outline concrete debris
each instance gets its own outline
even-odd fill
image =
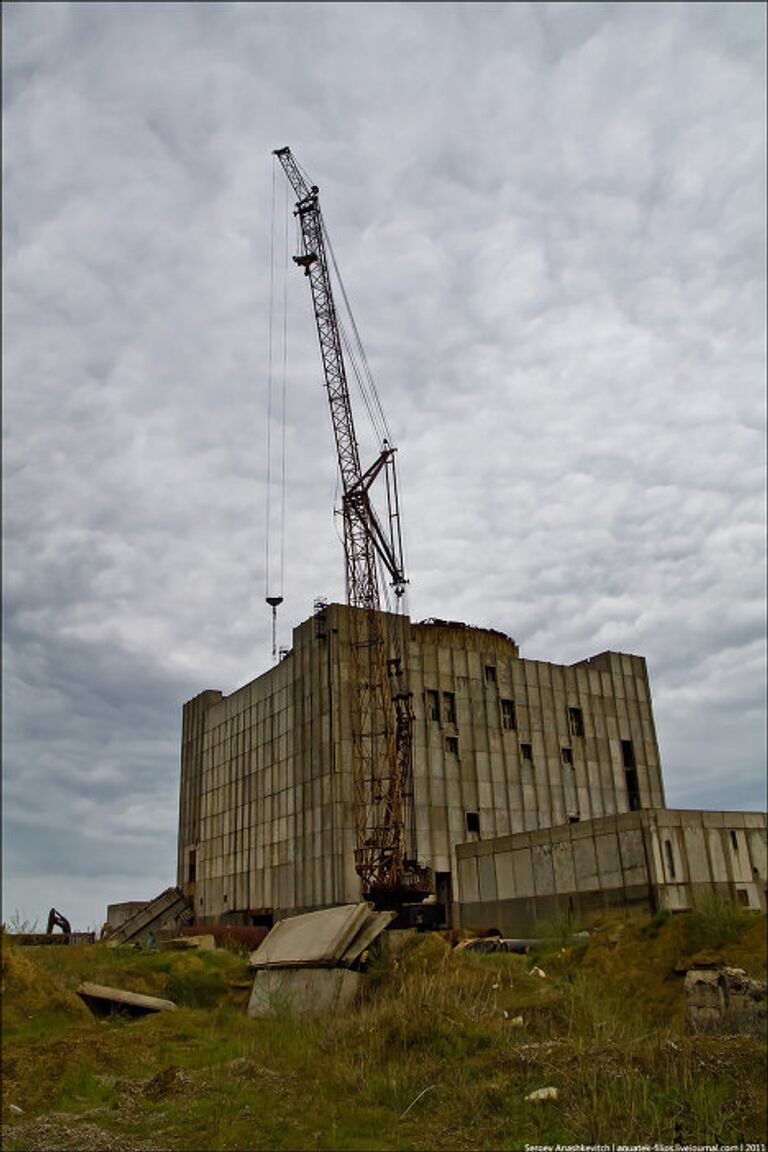
[[[524,1027],[524,1021],[522,1016],[518,1015],[509,1019],[509,1023],[511,1027],[516,1027],[520,1028]]]
[[[14,1114],[20,1115],[24,1113],[24,1110],[19,1106],[15,1104],[11,1103],[9,1106],[9,1111]]]
[[[165,890],[158,896],[144,905],[136,912],[125,920],[107,939],[107,946],[112,947],[128,943],[142,943],[154,946],[156,937],[160,931],[170,931],[177,934],[182,925],[189,922],[193,917],[193,912],[188,900],[179,888],[172,887]]]
[[[340,1010],[350,1003],[359,991],[363,978],[360,973],[344,968],[314,968],[305,966],[296,968],[285,967],[260,969],[255,973],[253,987],[247,1011],[250,1017],[265,1017],[285,1015],[321,1015]]]
[[[278,922],[249,960],[250,967],[256,971],[247,1015],[254,1017],[278,1015],[283,1013],[320,1014],[339,1009],[351,1001],[362,985],[361,960],[373,942],[394,918],[395,912],[376,912],[365,902],[338,906],[289,918]]]
[[[548,1086],[534,1091],[525,1097],[525,1101],[536,1102],[540,1102],[550,1100],[556,1100],[558,1097],[558,1089],[553,1086]]]
[[[88,982],[82,982],[76,992],[90,1009],[98,1014],[106,1013],[114,1009],[126,1011],[132,1015],[142,1015],[147,1013],[163,1011],[175,1011],[177,1006],[173,1001]]]
[[[535,966],[529,971],[529,975],[535,976],[542,979],[546,978],[546,973],[539,966]]]
[[[764,1038],[766,1031],[766,982],[749,978],[743,969],[723,966],[690,969],[685,976],[685,990],[688,1018],[694,1032],[706,1033],[744,1034]]]
[[[164,942],[164,946],[174,950],[196,949],[206,951],[216,949],[215,937],[211,934],[201,935],[176,937]]]

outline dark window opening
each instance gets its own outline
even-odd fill
[[[452,894],[452,880],[450,872],[435,872],[435,886],[436,904],[443,906],[443,922],[448,923],[450,919],[453,899]]]
[[[196,849],[190,849],[188,855],[188,882],[193,884],[196,880]]]
[[[453,736],[446,737],[446,750],[450,753],[454,754],[458,754],[458,738]]]
[[[427,718],[434,721],[440,721],[439,693],[435,690],[426,690],[425,694]]]
[[[501,699],[502,728],[512,730],[516,730],[516,716],[515,701],[507,699]]]
[[[674,856],[671,841],[665,839],[664,844],[667,862],[667,868],[670,878],[675,879],[676,875]]]
[[[737,901],[739,905],[747,907],[749,906],[749,897],[747,889],[737,889],[736,891]]]
[[[226,903],[228,902],[228,896],[225,894],[223,897],[223,902]]]
[[[497,680],[497,673],[496,666],[490,665],[485,665],[485,678],[486,682],[491,683],[495,683]]]
[[[739,849],[737,834],[734,830],[730,830],[730,836],[732,847],[734,851],[738,851]]]
[[[622,750],[623,764],[626,769],[634,769],[636,764],[632,740],[621,740]]]
[[[581,821],[579,815],[570,815],[568,819],[570,824],[574,824]]]
[[[456,712],[455,693],[443,692],[444,719],[446,723],[456,725]]]
[[[569,765],[573,765],[573,753],[572,748],[568,747],[564,747],[561,749],[562,761],[563,763]]]
[[[575,707],[568,707],[569,729],[572,735],[584,737],[584,727],[583,712],[581,708]]]
[[[479,834],[480,830],[479,812],[465,812],[466,828],[467,832]]]
[[[532,754],[532,745],[529,743],[521,743],[520,748],[522,758],[527,761],[532,762],[533,757]]]
[[[630,811],[640,810],[641,802],[638,777],[637,772],[634,768],[627,768],[625,774],[629,805]]]

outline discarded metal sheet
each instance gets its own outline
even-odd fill
[[[113,947],[124,943],[135,942],[168,927],[177,932],[179,927],[192,918],[193,913],[188,900],[179,888],[171,887],[143,906],[135,913],[123,922],[107,939],[108,946]]]
[[[83,982],[78,986],[77,993],[90,1009],[97,1012],[108,1012],[115,1008],[126,1010],[135,1015],[163,1011],[175,1011],[177,1006],[173,1001],[88,982]]]

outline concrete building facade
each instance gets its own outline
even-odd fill
[[[498,632],[437,620],[417,624],[400,615],[386,618],[405,661],[414,710],[413,792],[409,824],[412,855],[435,873],[437,901],[452,904],[458,845],[664,806],[663,784],[646,665],[642,657],[608,651],[570,666],[523,659],[514,641]],[[227,919],[247,923],[360,899],[360,885],[353,863],[354,829],[349,705],[351,608],[329,604],[293,630],[293,647],[274,668],[228,696],[208,689],[186,704],[183,711],[177,882],[193,902],[199,923]]]
[[[462,928],[484,930],[493,927],[505,935],[532,935],[539,923],[573,916],[579,919],[606,908],[682,911],[695,907],[705,894],[716,893],[743,906],[766,912],[766,814],[747,812],[715,812],[650,808],[578,823],[457,846],[457,915]]]

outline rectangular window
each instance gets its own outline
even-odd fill
[[[573,753],[572,748],[568,747],[564,747],[561,749],[562,763],[569,765],[573,765]]]
[[[196,879],[196,849],[190,849],[188,855],[188,883],[195,883]]]
[[[444,719],[447,724],[456,725],[456,712],[455,693],[444,692],[443,697]]]
[[[428,720],[440,721],[439,693],[435,690],[425,690],[426,713]]]
[[[740,906],[749,907],[749,895],[747,890],[742,888],[736,890],[737,901]]]
[[[641,802],[638,777],[636,769],[632,768],[625,769],[625,775],[628,797],[629,807],[630,811],[638,811],[641,807]]]
[[[513,700],[505,699],[501,699],[502,728],[510,730],[515,730],[517,726],[516,723],[516,715],[515,704]]]
[[[497,673],[496,666],[490,665],[485,665],[485,679],[487,683],[496,683],[497,679]]]
[[[458,738],[454,736],[448,736],[446,739],[446,749],[449,753],[457,755],[459,749],[458,742]]]
[[[582,709],[577,707],[568,707],[569,730],[573,736],[584,737],[584,725]]]
[[[624,767],[627,769],[634,769],[636,764],[632,740],[621,740],[622,750],[622,754]]]
[[[568,821],[571,825],[581,821],[579,815],[570,815]]]
[[[522,759],[532,763],[532,745],[529,743],[521,743],[520,747],[521,755]]]
[[[735,831],[731,829],[730,836],[732,847],[734,851],[738,851],[739,848],[737,835]]]
[[[479,812],[468,812],[465,813],[466,827],[467,832],[479,834],[480,831]]]
[[[674,856],[671,841],[666,839],[664,842],[667,864],[667,868],[670,878],[674,879],[676,875]]]

